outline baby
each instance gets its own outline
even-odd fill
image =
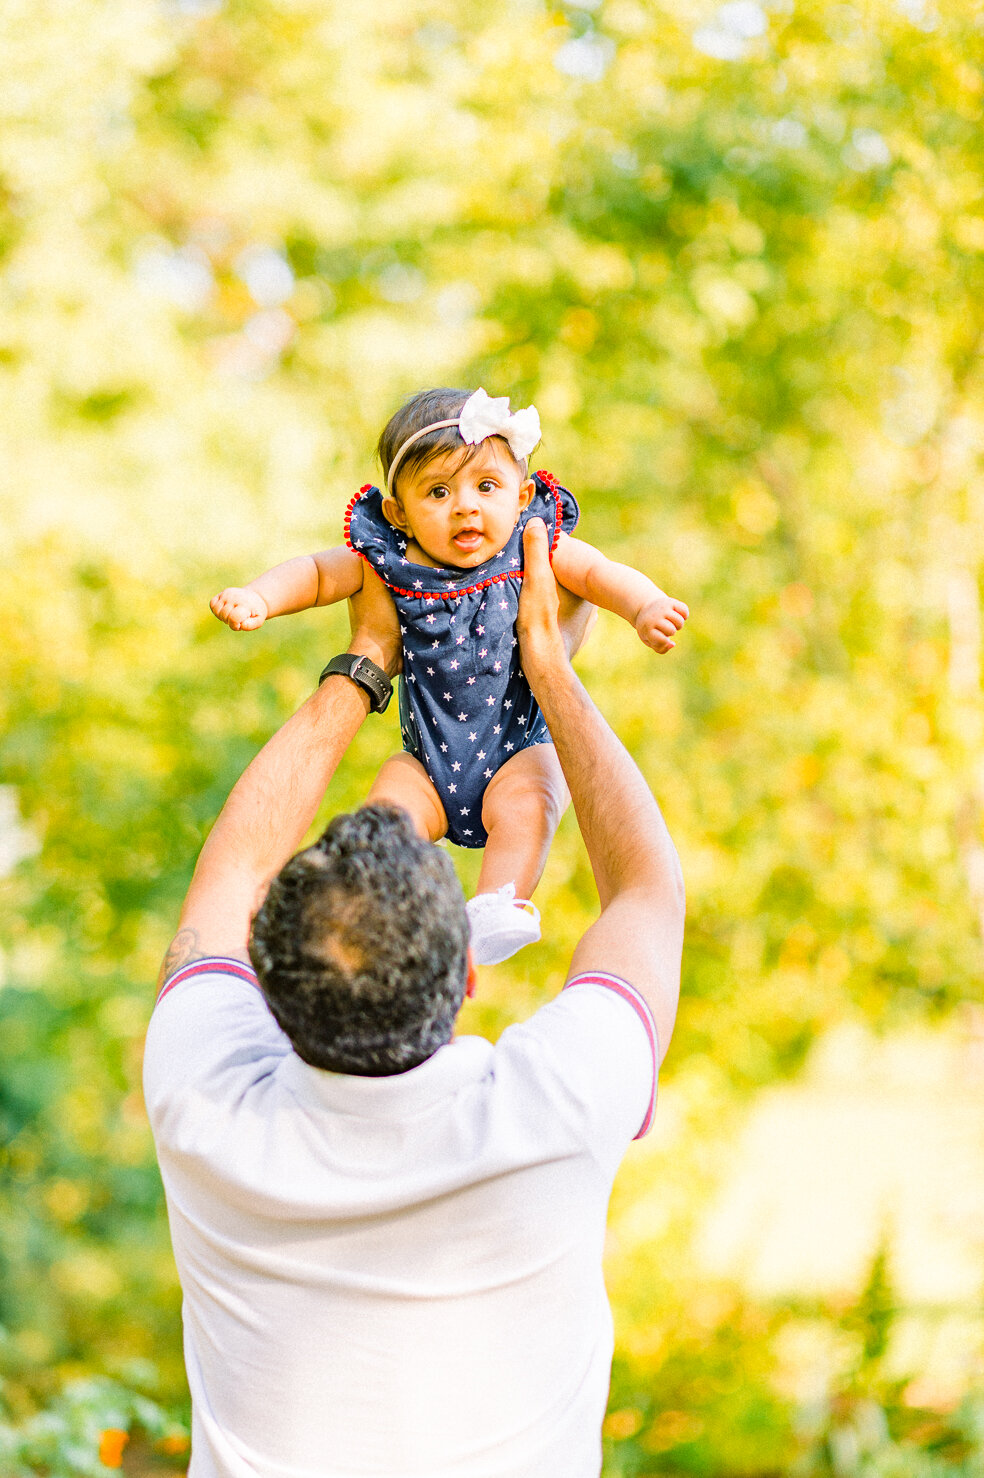
[[[665,654],[689,615],[686,605],[662,592],[649,578],[570,536],[578,521],[577,502],[548,472],[528,473],[528,458],[540,440],[539,416],[533,406],[510,415],[508,398],[492,399],[483,391],[436,389],[415,394],[388,422],[377,446],[386,488],[365,485],[345,511],[345,546],[288,561],[241,588],[226,588],[210,602],[213,613],[235,630],[255,630],[269,617],[342,601],[362,588],[364,560],[386,584],[399,613],[403,644],[403,673],[399,693],[403,751],[385,762],[370,791],[369,802],[402,806],[425,838],[485,849],[476,894],[468,905],[475,962],[496,964],[540,937],[539,913],[528,899],[542,875],[553,834],[569,798],[548,731],[520,666],[515,628],[522,571],[522,529],[532,516],[546,521],[555,578],[566,590],[631,622],[645,645]]]

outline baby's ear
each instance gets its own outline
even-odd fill
[[[526,510],[535,492],[536,488],[535,482],[532,478],[528,478],[521,486],[519,490],[519,507],[520,511]]]
[[[397,499],[391,495],[385,495],[382,500],[382,512],[387,521],[394,527],[403,532],[409,532],[409,525],[402,507]]]

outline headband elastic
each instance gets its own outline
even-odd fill
[[[466,400],[458,417],[448,418],[428,425],[415,432],[402,443],[391,462],[387,475],[387,494],[392,492],[396,472],[407,450],[420,438],[432,431],[457,426],[464,443],[474,445],[492,436],[500,435],[506,439],[516,460],[520,461],[529,456],[540,440],[541,432],[538,413],[533,405],[511,414],[508,397],[492,398],[480,387]]]

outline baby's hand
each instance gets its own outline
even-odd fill
[[[643,607],[635,623],[638,635],[647,646],[659,653],[666,653],[675,647],[674,638],[689,616],[688,607],[682,602],[662,593]]]
[[[268,614],[268,607],[262,596],[254,590],[248,588],[228,587],[210,601],[210,608],[215,616],[234,630],[255,630],[263,624]]]

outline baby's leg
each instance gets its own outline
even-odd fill
[[[541,877],[554,834],[570,798],[553,744],[543,743],[521,750],[504,764],[489,783],[483,800],[482,819],[488,835],[476,893],[492,893],[510,882],[514,883],[517,897],[529,899]]]
[[[409,812],[419,835],[433,842],[444,836],[447,829],[447,821],[444,809],[437,792],[421,763],[412,755],[402,752],[390,757],[383,765],[369,793],[366,803],[398,806]]]

